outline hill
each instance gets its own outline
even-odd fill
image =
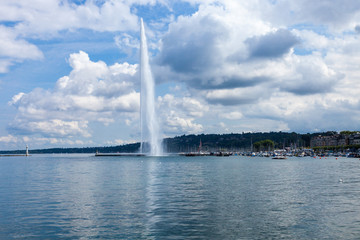
[[[183,152],[196,151],[198,148],[201,140],[203,150],[212,151],[226,150],[229,151],[246,151],[251,149],[251,144],[254,143],[265,140],[272,140],[275,144],[275,148],[292,147],[309,147],[311,137],[320,133],[312,134],[299,134],[294,132],[290,133],[284,132],[273,132],[263,133],[259,133],[245,133],[237,134],[239,133],[223,134],[211,134],[189,135],[185,135],[167,139],[164,139],[164,143],[165,147],[168,152]]]
[[[257,133],[242,133],[220,134],[210,134],[188,135],[177,136],[172,138],[164,138],[164,147],[166,152],[174,153],[183,152],[197,151],[201,140],[202,149],[208,151],[217,151],[221,150],[232,151],[248,151],[252,148],[250,144],[265,140],[270,140],[274,142],[275,148],[292,147],[309,147],[311,137],[319,135],[330,135],[334,132],[313,133],[301,134],[293,132],[290,133],[286,132],[266,132],[264,133],[261,132]],[[140,143],[135,143],[129,144],[115,146],[89,147],[81,148],[59,148],[39,149],[29,150],[33,154],[69,153],[94,153],[97,151],[102,153],[123,152],[133,153],[138,151],[140,147]],[[0,154],[25,154],[25,150],[16,150],[14,151],[0,151]]]

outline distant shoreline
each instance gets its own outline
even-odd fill
[[[21,156],[25,156],[26,157],[30,155],[22,154],[0,154],[0,157],[12,157]]]
[[[288,148],[292,149],[303,148],[310,148],[311,144],[311,139],[318,136],[333,136],[337,134],[337,132],[331,131],[326,132],[310,133],[280,132],[235,133],[221,134],[202,134],[194,135],[194,134],[178,136],[163,139],[164,152],[171,153],[198,152],[200,142],[203,151],[210,152],[235,152],[256,151],[256,144],[265,140],[271,140],[273,143],[272,149],[281,149]],[[94,154],[97,152],[102,154],[115,153],[117,154],[128,153],[134,154],[139,153],[140,143],[135,143],[113,146],[70,148],[65,148],[31,149],[31,143],[29,143],[29,152],[32,154],[70,154],[74,153],[81,154]],[[26,156],[26,149],[21,150],[0,150],[0,156]],[[359,148],[356,146],[342,146],[342,148]],[[349,131],[343,131],[344,133],[352,133]],[[328,146],[318,147],[319,148],[325,148]],[[268,150],[267,148],[263,150]]]

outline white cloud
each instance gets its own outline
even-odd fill
[[[155,75],[161,79],[172,79],[176,78],[180,81],[185,81],[190,90],[195,94],[202,90],[202,95],[210,104],[237,105],[255,103],[260,99],[268,98],[279,89],[297,94],[316,94],[331,91],[333,87],[344,75],[327,65],[323,57],[314,52],[309,56],[297,56],[294,52],[294,47],[301,43],[302,48],[312,49],[321,45],[325,47],[328,39],[324,37],[315,44],[309,46],[310,39],[317,35],[308,32],[290,31],[283,29],[277,28],[262,20],[256,12],[257,4],[252,2],[248,4],[224,0],[223,4],[205,5],[200,5],[198,12],[189,17],[179,17],[177,21],[170,24],[168,33],[163,38],[160,52],[155,62],[162,67],[155,68]]]
[[[295,36],[289,31],[285,29],[278,29],[277,31],[271,32],[258,36],[251,37],[245,40],[245,42],[249,49],[250,58],[277,58],[289,53],[292,48],[299,42],[299,39]]]
[[[237,111],[232,111],[234,112],[230,112],[230,113],[225,115],[224,117],[227,119],[234,120],[242,119],[243,118],[243,114],[242,113]]]
[[[360,21],[360,3],[356,0],[319,0],[315,2],[310,0],[296,1],[298,0],[279,0],[271,5],[271,10],[267,12],[267,18],[269,21],[278,22],[283,24],[292,25],[298,24],[323,26],[329,30],[337,32],[341,32],[351,30],[355,27],[355,23]]]
[[[43,59],[44,56],[42,52],[36,45],[29,43],[28,39],[41,39],[48,40],[56,37],[60,37],[59,31],[75,31],[79,29],[88,29],[101,32],[129,31],[138,28],[138,17],[131,12],[131,3],[113,0],[105,1],[100,4],[96,1],[87,1],[83,4],[79,5],[74,4],[67,1],[51,0],[44,1],[42,0],[31,1],[21,0],[15,2],[11,0],[2,0],[0,10],[0,21],[10,23],[11,27],[6,27],[0,24],[0,73],[4,73],[8,72],[11,65],[26,59],[36,60]]]
[[[43,144],[50,146],[54,145],[61,146],[59,145],[67,146],[71,145],[76,146],[82,146],[88,144],[92,145],[93,143],[91,140],[87,141],[78,140],[70,138],[65,138],[45,137],[27,137],[29,138],[25,141],[24,139],[24,142],[28,144],[30,149],[30,153],[31,153],[31,149],[39,148],[40,147],[41,148],[45,145]]]
[[[17,102],[26,94],[22,92],[18,93],[17,95],[13,96],[11,101],[9,103],[10,105],[14,105],[18,103]]]
[[[322,35],[319,34],[311,30],[299,30],[295,29],[291,31],[301,39],[301,45],[304,49],[312,51],[321,51],[325,50],[329,47],[329,43],[330,41],[326,36]]]
[[[163,127],[165,132],[172,134],[181,132],[182,133],[201,133],[203,130],[203,126],[200,124],[194,123],[194,118],[184,118],[179,116],[174,112],[176,111],[170,111],[166,116]]]
[[[275,130],[304,129],[311,130],[310,124],[317,125],[316,129],[323,129],[318,123],[320,119],[301,121],[301,115],[309,117],[317,112],[313,107],[315,102],[318,109],[323,109],[321,116],[328,115],[329,123],[323,125],[337,130],[337,117],[334,109],[326,105],[336,100],[351,99],[355,102],[359,84],[356,77],[360,74],[356,63],[360,61],[358,57],[358,35],[333,36],[326,32],[322,32],[315,26],[323,21],[315,22],[314,29],[288,26],[293,22],[282,19],[283,22],[269,22],[266,13],[275,12],[281,16],[279,6],[284,5],[283,1],[261,5],[256,1],[239,2],[233,1],[223,1],[218,4],[209,4],[202,2],[198,12],[191,16],[181,17],[170,24],[168,32],[164,36],[156,63],[155,71],[156,79],[177,81],[185,84],[190,93],[189,98],[195,99],[212,110],[193,120],[207,127],[215,113],[230,121],[239,121],[234,130],[242,128],[248,130]],[[261,57],[251,57],[261,48]],[[348,23],[344,15],[342,29]],[[347,124],[354,126],[354,121],[348,119]],[[332,21],[332,28],[341,26]],[[268,51],[264,56],[264,46]],[[295,122],[294,115],[300,120]],[[277,45],[284,42],[288,45]],[[236,106],[240,107],[240,111],[236,110]],[[285,12],[289,9],[281,9]]]
[[[288,62],[293,70],[282,77],[283,81],[281,82],[280,89],[291,92],[296,94],[305,95],[309,95],[319,93],[331,92],[336,85],[344,76],[343,74],[337,72],[325,63],[324,59],[316,53],[312,55],[306,56],[295,56],[294,54]]]
[[[59,79],[56,84],[54,90],[35,89],[29,93],[20,93],[14,96],[9,103],[17,108],[18,112],[15,121],[9,125],[11,130],[17,132],[26,132],[30,134],[41,133],[46,136],[78,136],[89,137],[88,121],[103,122],[106,126],[110,123],[114,122],[114,117],[124,112],[133,113],[137,113],[139,109],[139,94],[134,90],[133,82],[136,72],[137,66],[126,63],[121,64],[117,63],[111,66],[107,66],[104,62],[92,62],[86,53],[81,51],[78,53],[70,55],[69,62],[73,69],[70,74]]]
[[[56,35],[58,31],[64,30],[84,28],[102,32],[103,31],[119,31],[130,30],[137,27],[138,21],[137,16],[131,13],[130,8],[131,6],[121,1],[110,0],[98,5],[95,1],[87,1],[81,5],[77,5],[63,1],[52,0],[44,1],[34,1],[30,2],[25,0],[14,2],[10,0],[3,0],[0,12],[0,19],[4,21],[11,21],[18,22],[15,27],[16,31],[23,36],[32,36],[44,38],[48,38],[51,34]]]
[[[112,141],[107,141],[106,144],[109,145],[121,145],[130,144],[138,142],[139,141],[131,140],[116,139]]]
[[[20,62],[26,59],[38,60],[43,58],[43,54],[35,45],[28,42],[25,40],[17,38],[17,33],[12,29],[0,25],[0,73],[4,73],[7,72],[10,66],[17,62]]]
[[[9,136],[0,136],[0,142],[7,143],[14,143],[18,142],[18,138],[17,137],[12,135],[7,135]]]
[[[209,103],[219,104],[226,105],[232,105],[249,104],[258,102],[261,98],[266,98],[271,94],[267,92],[263,92],[264,88],[260,87],[248,87],[246,88],[221,89],[217,90],[211,90],[206,93],[206,98]]]
[[[61,37],[60,32],[68,34],[79,29],[89,29],[96,32],[117,32],[109,38],[132,60],[138,50],[138,21],[136,6],[131,4],[151,5],[162,4],[170,9],[168,15],[152,19],[147,24],[146,28],[152,50],[154,75],[157,83],[171,82],[171,86],[182,86],[172,89],[177,95],[165,94],[158,99],[159,115],[165,134],[178,134],[214,131],[309,131],[345,128],[357,130],[359,117],[359,75],[360,49],[359,44],[360,6],[357,1],[321,0],[317,2],[289,0],[268,1],[188,0],[198,10],[193,14],[184,16],[172,10],[172,1],[139,0],[129,1],[86,1],[83,5],[52,0],[46,1],[13,1],[3,0],[0,9],[0,21],[9,22],[11,26],[0,25],[0,72],[4,73],[17,62],[42,59],[44,55],[36,45],[38,39],[47,40]],[[120,121],[132,135],[128,139],[135,139],[138,120],[139,102],[137,64],[117,63],[110,66],[103,61],[91,61],[87,53],[81,51],[71,55],[68,61],[72,69],[69,74],[57,80],[54,89],[45,89],[41,86],[29,92],[15,94],[9,103],[17,109],[17,116],[9,127],[12,135],[24,133],[41,135],[37,139],[33,136],[26,140],[57,144],[79,144],[78,136],[84,137],[92,135],[96,124],[111,128]],[[115,144],[127,140],[109,140]]]
[[[51,119],[53,120],[43,121],[30,122],[26,125],[21,127],[24,129],[28,129],[29,132],[37,133],[40,132],[45,133],[50,136],[63,136],[61,137],[70,136],[74,136],[81,135],[79,136],[89,137],[91,136],[89,132],[87,130],[88,126],[88,122],[86,121],[65,121],[57,119]]]
[[[29,43],[24,40],[20,39],[17,38],[17,35],[14,30],[0,25],[0,56],[2,57],[16,59],[20,60],[21,59],[41,59],[43,56],[42,52],[34,45]]]
[[[195,117],[201,117],[208,111],[208,107],[197,100],[192,98],[186,97],[179,98],[174,96],[170,94],[167,94],[163,97],[158,97],[159,111],[159,118],[162,124],[165,134],[184,133],[200,133],[203,129],[202,125],[198,123],[195,123]]]
[[[176,112],[180,112],[188,115],[194,117],[201,117],[207,110],[208,112],[208,106],[202,104],[199,100],[192,98],[186,97],[178,98],[173,95],[169,94],[167,94],[163,97],[159,97],[158,101],[160,105],[160,109],[166,109],[162,111],[166,113],[166,112],[172,109],[176,109]]]
[[[71,146],[76,147],[89,146],[94,144],[91,139],[85,141],[68,137],[50,137],[28,136],[18,137],[11,135],[0,137],[0,143],[2,143],[2,148],[7,149],[11,148],[12,149],[24,149],[28,145],[31,154],[32,149],[39,149],[50,147],[54,147],[54,145],[58,147],[62,146],[67,147]]]
[[[120,50],[124,52],[128,55],[130,55],[134,54],[134,50],[137,49],[139,49],[140,44],[139,40],[132,36],[126,33],[122,33],[122,35],[118,35],[114,37],[114,39],[115,43]]]
[[[8,72],[9,68],[13,63],[14,62],[8,59],[0,59],[0,73],[4,73]]]

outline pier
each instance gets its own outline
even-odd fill
[[[26,147],[25,154],[9,154],[11,153],[7,154],[0,154],[0,157],[12,157],[23,156],[27,157],[30,156],[28,148],[28,145],[26,145]]]
[[[21,156],[25,156],[26,157],[31,155],[25,154],[0,154],[0,157],[12,157]]]
[[[147,155],[140,153],[100,153],[96,152],[95,155],[96,157],[100,157],[109,156],[109,157],[114,156],[126,156],[141,157],[146,156]]]

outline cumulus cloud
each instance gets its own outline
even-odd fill
[[[353,0],[320,0],[315,2],[310,0],[297,1],[295,0],[280,0],[271,5],[266,5],[272,9],[268,10],[265,15],[269,21],[290,25],[301,24],[311,24],[319,26],[325,26],[329,30],[337,32],[352,30],[354,21],[359,21],[360,5],[359,1]]]
[[[15,30],[0,25],[0,73],[4,73],[8,71],[8,68],[16,62],[20,62],[26,59],[38,60],[43,58],[43,53],[34,45],[22,39],[18,39]]]
[[[17,39],[17,36],[14,30],[0,25],[0,55],[3,57],[18,59],[41,59],[43,56],[42,52],[34,45],[29,43],[24,40],[20,39]]]
[[[163,37],[161,43],[161,51],[157,58],[158,64],[169,66],[174,72],[193,74],[202,73],[212,68],[217,68],[223,65],[230,52],[233,53],[238,51],[240,55],[245,53],[246,47],[243,41],[249,36],[261,34],[265,31],[270,31],[267,25],[252,16],[251,12],[240,4],[229,2],[225,4],[208,4],[200,5],[199,10],[194,14],[190,16],[182,16],[170,24],[168,32]],[[213,75],[209,73],[209,76]]]
[[[70,138],[58,137],[37,137],[33,136],[29,137],[28,136],[24,136],[19,143],[23,145],[29,145],[29,149],[31,154],[31,149],[44,148],[44,146],[53,147],[54,145],[61,146],[59,145],[68,146],[82,146],[87,144],[88,146],[93,144],[92,140],[83,141],[83,140],[76,139],[69,137]]]
[[[223,4],[199,6],[199,11],[191,16],[181,17],[175,22],[171,23],[167,32],[161,42],[161,50],[155,61],[160,67],[156,68],[155,75],[159,78],[176,79],[187,84],[192,94],[200,94],[210,104],[232,105],[255,104],[260,100],[270,98],[272,94],[278,91],[290,92],[295,94],[308,95],[332,91],[337,82],[345,76],[327,64],[323,56],[312,49],[326,48],[329,44],[328,38],[323,36],[315,41],[311,41],[320,35],[310,31],[291,31],[284,28],[277,28],[260,19],[252,8],[243,3],[225,2]],[[294,50],[298,46],[310,51],[309,56],[297,56]]]
[[[266,96],[270,94],[269,93],[263,92],[263,88],[257,87],[251,87],[247,88],[238,88],[228,89],[212,90],[207,92],[206,94],[206,98],[208,102],[213,104],[232,105],[248,104],[255,103],[261,99],[261,98],[268,97]]]
[[[113,0],[100,2],[87,1],[83,4],[78,5],[64,1],[51,0],[45,1],[35,1],[31,2],[25,1],[19,1],[15,4],[11,0],[6,0],[2,2],[2,7],[0,11],[0,19],[4,21],[11,21],[16,22],[15,29],[22,35],[33,36],[47,38],[49,34],[57,34],[57,32],[63,30],[84,28],[99,31],[121,31],[133,29],[138,25],[138,21],[137,16],[131,13],[130,9],[131,5],[123,1],[115,1]]]
[[[324,131],[328,131],[329,129],[337,131],[341,131],[345,129],[352,129],[356,130],[360,127],[358,123],[360,119],[359,102],[352,104],[346,101],[340,101],[332,99],[328,96],[324,98],[315,100],[312,105],[308,104],[307,103],[306,107],[291,114],[286,117],[286,121],[288,122],[289,128],[294,129],[294,131],[309,132]]]
[[[167,94],[163,97],[159,97],[159,101],[160,109],[166,109],[164,112],[171,109],[177,109],[177,112],[181,111],[182,112],[194,117],[199,117],[203,116],[204,112],[208,111],[208,107],[202,104],[199,100],[192,98],[186,97],[178,98],[173,95],[169,94]]]
[[[130,56],[134,54],[134,50],[139,48],[140,44],[137,38],[134,37],[126,33],[122,33],[121,35],[118,35],[114,37],[115,44],[116,44],[119,49],[124,52],[128,55],[130,55]]]
[[[356,102],[357,87],[359,84],[355,80],[359,72],[356,62],[358,62],[358,36],[335,37],[319,31],[320,27],[311,29],[301,26],[297,29],[284,20],[281,24],[265,22],[261,19],[268,19],[263,8],[249,1],[247,8],[240,2],[224,2],[218,5],[201,5],[195,15],[179,18],[171,24],[161,43],[161,50],[155,62],[157,79],[169,79],[185,83],[192,98],[202,101],[220,116],[227,121],[240,121],[231,128],[227,123],[226,129],[237,131],[241,129],[250,131],[273,130],[306,129],[310,131],[329,128],[337,129],[336,110],[326,105],[334,99],[351,99]],[[321,116],[332,120],[322,129],[319,124],[320,118],[309,118],[316,113],[316,108],[323,109]],[[277,7],[286,3],[278,0],[273,6],[267,5],[271,10],[280,11]],[[342,28],[352,24],[352,32],[355,26],[344,15]],[[207,112],[203,118],[216,117]],[[301,115],[308,116],[306,121],[302,121]],[[326,21],[319,19],[315,24]],[[264,12],[255,12],[259,8]],[[294,6],[299,3],[290,2]],[[347,123],[354,126],[353,121]],[[241,111],[237,110],[236,106],[240,107]],[[329,100],[323,102],[324,97]],[[333,22],[332,28],[337,25]],[[310,125],[317,126],[311,129]],[[241,23],[248,24],[244,27]]]
[[[234,120],[242,119],[243,118],[243,114],[241,112],[237,111],[232,111],[234,112],[230,112],[230,113],[225,115],[226,120],[227,119]]]
[[[193,98],[185,97],[179,98],[174,96],[170,94],[167,94],[163,97],[159,97],[158,99],[160,119],[161,119],[163,128],[165,134],[184,133],[198,133],[203,130],[203,126],[200,124],[195,122],[197,117],[198,118],[202,117],[208,110],[208,106],[204,105],[199,101]]]
[[[291,93],[279,92],[269,99],[261,101],[255,105],[247,105],[241,108],[243,118],[236,121],[241,122],[235,127],[250,131],[278,131],[313,132],[333,130],[338,131],[346,129],[358,129],[358,123],[360,116],[359,99],[350,101],[345,96],[335,93],[314,95],[310,97],[306,95],[292,95]]]
[[[135,143],[138,141],[133,140],[129,140],[115,139],[114,141],[110,141],[106,143],[109,145],[122,145]]]
[[[344,77],[344,75],[336,72],[325,64],[323,60],[318,56],[301,56],[292,58],[295,62],[293,65],[295,74],[289,75],[285,77],[280,87],[282,89],[296,94],[305,95],[309,95],[319,93],[326,93],[331,91],[336,85],[338,81]]]
[[[250,58],[265,58],[280,57],[285,54],[289,52],[292,47],[300,41],[289,31],[285,29],[278,29],[277,31],[268,33],[265,35],[259,36],[255,36],[247,39],[245,42],[249,47],[250,54]]]
[[[127,31],[137,29],[138,23],[138,17],[131,12],[131,2],[117,1],[112,0],[99,2],[97,1],[87,1],[79,5],[66,1],[51,0],[45,1],[18,1],[15,3],[10,0],[1,1],[0,16],[0,73],[4,73],[8,72],[10,66],[27,59],[36,60],[43,59],[43,53],[38,47],[30,43],[25,39],[41,39],[48,40],[54,37],[60,37],[59,32],[64,31],[74,31],[78,29],[88,29],[101,32]],[[6,27],[6,24],[11,25],[11,27]]]
[[[360,33],[360,25],[356,25],[355,28],[356,33]]]
[[[242,72],[237,69],[236,63],[229,61],[234,52],[237,52],[237,58],[246,58],[247,50],[244,41],[248,36],[254,34],[258,35],[264,31],[268,31],[268,27],[263,23],[251,17],[251,14],[245,9],[238,5],[233,6],[219,5],[207,5],[199,7],[199,11],[191,16],[183,17],[179,17],[177,21],[169,24],[169,30],[164,36],[161,42],[161,50],[155,60],[157,64],[161,66],[155,73],[156,77],[161,79],[165,78],[174,79],[174,76],[181,81],[185,81],[194,88],[230,88],[235,85],[240,86],[249,86],[260,80],[260,78],[249,78]]]
[[[88,129],[88,121],[65,121],[58,119],[53,119],[41,121],[22,121],[18,120],[14,122],[10,125],[10,131],[16,131],[18,130],[24,134],[28,134],[41,133],[46,136],[64,137],[75,136],[80,136],[89,137],[91,136],[87,129]]]
[[[194,118],[184,118],[179,116],[174,112],[176,111],[170,111],[167,115],[165,121],[165,132],[169,133],[170,134],[176,134],[180,132],[183,133],[190,133],[194,134],[195,133],[199,133],[203,131],[203,126],[200,124],[194,123]]]
[[[171,25],[169,33],[163,39],[163,48],[159,60],[158,60],[161,65],[169,65],[175,72],[197,72],[202,71],[219,63],[221,59],[218,55],[221,55],[220,49],[215,46],[220,46],[222,38],[225,41],[227,32],[224,30],[225,26],[221,22],[217,20],[215,16],[209,14],[209,15],[201,17],[202,16],[185,17],[181,18],[178,24]]]
[[[115,36],[114,41],[115,39],[115,44],[121,49],[125,51],[129,49],[135,48],[139,48],[140,47],[140,43],[139,40],[132,36],[126,33],[123,33],[120,35]]]
[[[7,135],[9,136],[0,136],[0,142],[5,143],[16,143],[18,141],[17,137],[16,137],[12,135]]]
[[[356,129],[360,114],[358,99],[360,84],[358,80],[360,56],[359,37],[359,3],[355,1],[333,1],[321,0],[316,2],[289,0],[265,1],[229,1],[187,0],[195,7],[192,15],[171,12],[171,2],[150,0],[122,1],[89,1],[79,4],[52,0],[44,2],[9,1],[5,0],[0,9],[0,21],[10,22],[11,26],[0,25],[0,36],[0,72],[6,72],[12,64],[28,59],[38,60],[43,58],[43,54],[34,43],[38,39],[48,40],[62,32],[69,33],[83,28],[99,32],[117,32],[111,38],[122,52],[133,57],[138,49],[138,40],[135,36],[138,22],[135,4],[165,4],[169,9],[169,15],[149,22],[147,26],[149,41],[152,47],[154,75],[157,83],[172,82],[170,86],[179,85],[182,89],[176,95],[168,94],[158,97],[159,114],[165,134],[197,133],[207,131],[312,131],[345,128]],[[137,64],[117,63],[110,66],[102,61],[92,61],[84,51],[71,55],[68,61],[72,69],[69,74],[60,78],[52,89],[37,88],[32,91],[15,94],[9,103],[17,109],[17,116],[9,126],[10,134],[34,134],[28,140],[56,144],[77,144],[76,136],[87,137],[93,135],[93,126],[97,124],[111,127],[120,121],[135,133],[134,120],[138,120],[139,102]],[[107,143],[126,143],[121,140],[112,140]],[[10,141],[11,137],[1,137],[3,141]]]
[[[0,59],[0,73],[4,73],[8,72],[9,67],[13,64],[13,63],[14,62],[9,59]]]
[[[323,51],[328,48],[331,41],[325,36],[317,33],[311,30],[301,30],[293,29],[292,32],[299,40],[299,44],[295,47],[308,51],[316,51],[318,52]]]
[[[70,74],[59,79],[56,83],[54,90],[46,90],[38,88],[28,93],[20,93],[14,96],[9,104],[17,108],[18,113],[14,122],[10,124],[9,129],[14,132],[41,133],[46,136],[78,136],[89,137],[91,134],[88,129],[88,121],[96,121],[108,124],[112,122],[115,115],[125,112],[132,113],[137,113],[139,109],[139,95],[134,89],[134,79],[136,75],[137,65],[133,65],[126,63],[121,64],[117,63],[111,66],[107,66],[103,61],[93,62],[85,52],[80,51],[79,53],[70,54],[69,63],[72,69]]]

